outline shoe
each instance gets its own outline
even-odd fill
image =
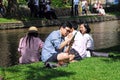
[[[67,67],[68,65],[68,63],[65,63],[60,66],[62,67]]]
[[[56,63],[50,62],[46,62],[45,65],[46,68],[55,68],[60,66]]]

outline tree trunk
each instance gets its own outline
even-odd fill
[[[17,0],[8,0],[8,3],[6,15],[8,17],[18,17],[18,13],[19,9],[18,7]]]

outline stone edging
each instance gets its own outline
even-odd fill
[[[46,26],[54,26],[58,25],[62,22],[67,21],[65,20],[72,21],[77,21],[78,23],[85,22],[91,23],[96,22],[108,21],[115,20],[120,20],[120,16],[112,16],[109,15],[105,16],[97,16],[93,17],[79,18],[73,18],[69,20],[67,18],[63,18],[56,20],[39,20],[25,21],[12,22],[8,23],[0,23],[0,28],[1,30],[8,29],[24,28],[26,27],[33,26],[41,27]]]

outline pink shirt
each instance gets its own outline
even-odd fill
[[[28,37],[23,37],[25,38],[21,38],[19,44],[18,51],[20,52],[21,56],[19,59],[19,63],[28,63],[35,62],[39,61],[40,57],[40,50],[43,46],[43,41],[39,38],[37,37],[33,37],[33,39],[31,39],[30,44],[30,48],[29,45],[26,45],[26,38]],[[27,42],[27,44],[28,44],[28,43]]]

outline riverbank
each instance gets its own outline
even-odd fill
[[[41,80],[39,79],[44,80],[74,80],[72,79],[77,80],[119,80],[120,78],[120,71],[119,73],[120,67],[120,56],[119,54],[120,50],[120,46],[113,46],[115,47],[106,48],[108,49],[103,49],[103,51],[111,52],[111,53],[115,55],[115,56],[111,58],[107,58],[97,57],[86,58],[80,61],[74,63],[70,63],[67,67],[59,67],[55,69],[50,69],[44,68],[44,64],[41,62],[34,63],[30,64],[16,65],[9,67],[0,67],[0,76],[1,76],[0,80]],[[88,76],[86,78],[86,75],[90,75]],[[113,74],[114,73],[116,74]]]
[[[49,26],[56,26],[60,24],[61,22],[68,21],[77,21],[78,23],[85,22],[91,23],[98,22],[108,21],[115,20],[120,20],[120,16],[110,15],[106,14],[108,15],[102,16],[101,16],[94,14],[91,15],[90,13],[89,15],[85,16],[87,15],[81,16],[72,17],[70,16],[58,17],[58,19],[54,20],[40,19],[35,20],[23,21],[9,22],[0,23],[0,30],[11,29],[22,28],[26,28],[30,26],[44,27]]]

